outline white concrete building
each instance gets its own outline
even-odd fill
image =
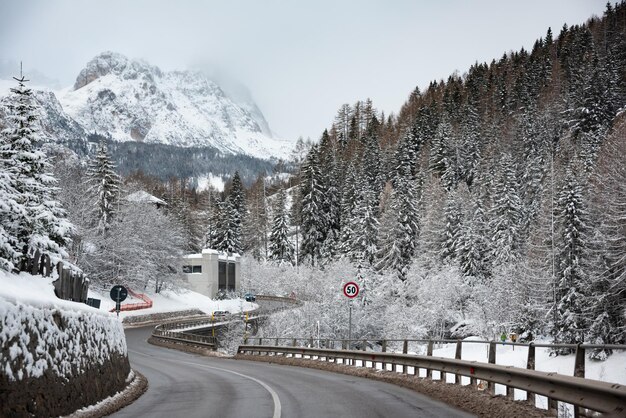
[[[189,285],[189,289],[210,297],[214,299],[219,290],[230,291],[239,291],[241,271],[240,264],[240,256],[237,254],[228,255],[211,249],[205,249],[199,254],[184,255],[181,262],[184,275]]]

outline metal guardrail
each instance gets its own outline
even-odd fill
[[[207,346],[213,349],[216,347],[216,338],[211,336],[206,336],[172,331],[159,329],[159,325],[152,331],[152,336],[155,337],[170,340],[187,343],[192,343],[195,345]]]
[[[622,385],[563,375],[479,362],[428,356],[345,350],[280,346],[242,345],[238,350],[239,354],[262,355],[276,355],[309,357],[336,363],[353,364],[360,360],[365,368],[368,362],[375,368],[380,362],[387,371],[387,365],[391,365],[393,372],[401,365],[401,372],[408,375],[408,367],[414,367],[414,375],[419,376],[419,369],[426,369],[426,378],[432,378],[432,371],[436,370],[443,374],[450,373],[456,375],[455,384],[461,384],[461,376],[469,377],[471,386],[477,386],[478,380],[483,380],[489,382],[487,389],[490,393],[495,393],[495,383],[507,386],[507,395],[512,397],[514,388],[528,392],[527,401],[535,406],[535,393],[549,398],[548,409],[555,409],[557,400],[575,405],[578,414],[580,408],[616,416],[626,416],[626,387]]]
[[[198,329],[216,327],[232,321],[241,320],[243,313],[236,313],[217,318],[208,316],[200,318],[195,318],[184,320],[175,320],[157,325],[151,336],[183,342],[210,346],[213,348],[217,348],[217,341],[216,337],[193,334],[184,331],[190,331]],[[286,304],[301,304],[296,299],[276,296],[262,295],[256,295],[258,301],[269,301],[282,302]],[[264,315],[252,315],[247,318],[247,321],[257,320]]]
[[[231,314],[216,318],[212,318],[208,316],[204,318],[195,318],[187,320],[177,320],[161,324],[161,329],[178,330],[185,330],[203,328],[209,328],[224,322],[229,322],[241,319],[241,313]],[[296,305],[301,304],[301,302],[292,298],[266,295],[256,295],[257,301],[265,301],[282,302],[285,304]],[[249,316],[248,321],[257,320],[264,315],[258,314],[257,315]]]

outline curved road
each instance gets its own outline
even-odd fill
[[[310,369],[259,362],[207,357],[159,347],[147,343],[152,327],[125,330],[131,366],[146,376],[149,381],[148,391],[132,404],[112,415],[114,417],[218,417],[222,418],[265,417],[469,417],[472,416],[410,390],[390,384],[352,376]]]

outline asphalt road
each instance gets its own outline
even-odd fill
[[[146,376],[149,382],[149,388],[145,394],[132,404],[112,415],[114,417],[218,417],[223,418],[262,417],[437,417],[470,417],[471,415],[455,409],[410,390],[393,385],[368,379],[317,370],[257,362],[207,357],[151,345],[147,343],[152,327],[125,330],[131,366]]]

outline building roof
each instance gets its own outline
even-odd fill
[[[167,203],[161,199],[158,198],[142,190],[138,191],[128,195],[125,199],[130,202],[143,203],[152,203],[158,205],[156,206],[163,205],[167,205]]]
[[[216,250],[212,249],[203,249],[201,253],[184,255],[183,258],[190,259],[198,259],[202,258],[204,254],[214,255],[218,254],[218,259],[222,260],[226,260],[226,259],[235,261],[239,260],[240,256],[238,253],[231,253],[228,255],[224,252],[220,252]]]

